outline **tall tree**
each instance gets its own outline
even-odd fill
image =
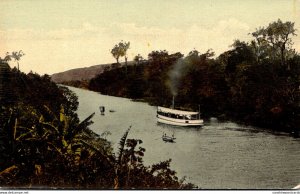
[[[269,49],[269,54],[273,55],[273,59],[277,56],[279,56],[282,65],[286,65],[286,58],[293,43],[292,42],[291,36],[295,36],[297,34],[295,33],[296,29],[294,27],[294,23],[287,21],[289,22],[283,22],[279,19],[276,21],[271,23],[266,27],[261,28],[252,33],[256,40],[253,44],[256,43],[256,45],[262,47],[262,46],[266,47],[266,42],[269,46],[270,50]],[[290,66],[288,65],[287,69],[290,69]]]
[[[116,60],[117,62],[118,65],[119,63],[119,59],[121,55],[119,45],[116,44],[111,51],[111,53]]]
[[[21,50],[17,51],[13,51],[11,55],[9,56],[13,59],[14,59],[15,62],[17,62],[18,72],[19,70],[19,62],[22,56],[23,56],[26,54]]]
[[[126,72],[126,76],[127,74],[127,61],[128,57],[127,54],[127,50],[128,50],[130,46],[130,42],[123,42],[123,39],[122,41],[115,45],[113,49],[112,48],[111,52],[113,56],[117,61],[118,64],[119,62],[119,58],[121,57],[125,57],[125,62]]]
[[[127,54],[127,50],[128,50],[130,46],[130,42],[123,42],[122,40],[119,44],[121,55],[119,56],[125,57],[125,61],[126,75],[127,77],[127,61],[128,57]]]

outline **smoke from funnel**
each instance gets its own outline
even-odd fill
[[[168,73],[169,80],[167,82],[168,87],[169,87],[171,92],[173,96],[177,96],[178,92],[178,88],[180,83],[181,78],[187,73],[187,63],[185,63],[183,59],[178,59],[171,69]]]

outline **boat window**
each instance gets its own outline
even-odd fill
[[[166,113],[159,111],[156,113],[159,115],[163,115],[164,117]]]
[[[177,118],[176,115],[177,114],[171,114],[171,118]]]
[[[197,120],[198,118],[198,114],[188,115],[177,114],[168,112],[164,112],[160,110],[159,111],[158,109],[157,114],[160,115],[171,118],[178,119],[193,120]]]
[[[193,120],[197,120],[198,118],[198,114],[193,114],[195,115],[191,115],[191,119]]]

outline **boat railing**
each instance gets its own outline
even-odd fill
[[[185,114],[187,115],[179,114],[171,113],[169,112],[157,111],[157,114],[160,115],[171,118],[178,119],[193,120],[198,120],[199,118],[198,114]]]

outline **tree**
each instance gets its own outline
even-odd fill
[[[121,57],[125,57],[125,61],[126,73],[127,76],[127,50],[128,50],[130,46],[130,42],[124,42],[122,41],[120,42],[114,46],[114,47],[111,51],[111,52],[113,56],[117,61],[118,64],[119,62],[119,58]]]
[[[6,51],[6,56],[2,59],[0,56],[0,62],[6,62],[6,63],[10,61],[11,61],[11,56],[8,51],[7,53]]]
[[[152,52],[148,54],[148,60],[152,62],[162,61],[162,62],[167,59],[169,55],[168,53],[169,52],[165,50],[161,50],[159,51],[152,51]]]
[[[187,57],[185,58],[191,63],[195,63],[195,64],[202,60],[203,61],[208,60],[206,59],[212,58],[215,54],[212,49],[208,49],[204,54],[202,54],[198,51],[194,49],[195,50],[190,51]]]
[[[256,40],[252,43],[254,44],[260,48],[266,47],[266,44],[269,45],[269,54],[274,57],[279,56],[281,63],[281,65],[286,65],[286,58],[288,54],[288,52],[291,48],[292,44],[291,36],[295,36],[297,34],[295,33],[296,29],[294,27],[294,23],[290,22],[286,22],[284,23],[279,19],[275,22],[271,23],[266,27],[261,28],[252,33]],[[263,51],[258,50],[258,53],[261,53]],[[290,67],[288,64],[288,69],[289,71]]]
[[[119,44],[120,54],[121,57],[125,57],[125,65],[127,65],[127,57],[128,59],[127,54],[127,50],[128,50],[130,46],[130,42],[125,42],[121,41]]]
[[[0,56],[0,62],[8,62],[12,60],[13,58],[16,63],[17,61],[17,66],[19,71],[19,62],[22,56],[23,56],[26,54],[21,50],[18,51],[14,51],[10,54],[11,53],[7,52],[5,57],[3,60]]]
[[[139,54],[134,57],[134,61],[135,61],[137,65],[139,65],[141,60],[143,60],[143,57]]]
[[[115,45],[113,49],[111,51],[112,54],[115,59],[116,59],[118,65],[119,63],[119,57],[121,56],[120,51],[119,45]]]
[[[126,75],[127,77],[127,50],[128,50],[130,46],[130,42],[126,42],[128,43],[121,41],[119,44],[120,49],[121,53],[122,54],[120,55],[125,57],[125,61]]]
[[[8,64],[4,61],[0,61],[0,106],[10,103],[14,101],[13,94],[13,89],[14,89],[10,83],[12,78],[11,71],[11,70]]]
[[[12,57],[16,63],[17,61],[18,72],[19,70],[19,62],[21,58],[21,57],[25,55],[26,54],[22,52],[24,51],[20,50],[17,52],[18,51],[13,51],[11,55],[11,59]]]

